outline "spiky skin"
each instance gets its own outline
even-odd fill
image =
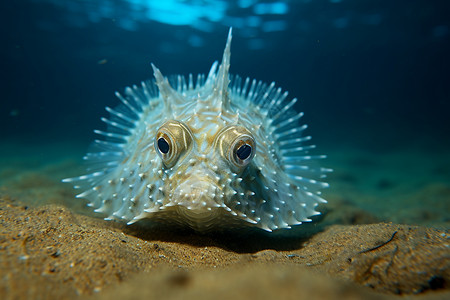
[[[195,84],[191,75],[187,81],[180,75],[171,83],[153,65],[155,82],[142,83],[141,87],[134,86],[125,90],[125,97],[116,94],[123,104],[114,110],[107,108],[111,118],[102,120],[108,124],[108,131],[94,131],[107,139],[95,141],[96,149],[84,157],[91,165],[88,175],[63,180],[67,182],[78,182],[77,187],[86,190],[76,197],[87,199],[96,211],[107,214],[109,219],[124,220],[131,224],[143,218],[157,219],[172,223],[186,224],[196,230],[205,231],[217,228],[246,225],[253,226],[269,231],[284,228],[310,221],[309,217],[319,214],[315,209],[318,203],[326,203],[320,196],[320,190],[329,184],[320,181],[329,170],[314,166],[314,161],[325,156],[310,156],[308,152],[315,146],[304,146],[304,142],[310,140],[310,136],[302,136],[306,125],[300,126],[299,120],[303,114],[295,113],[292,108],[297,99],[287,100],[287,93],[275,88],[274,83],[268,85],[248,79],[242,80],[238,77],[229,78],[231,34],[230,30],[221,65],[214,63],[208,76],[199,75]],[[249,157],[244,160],[237,158],[237,149],[244,144],[239,157]]]

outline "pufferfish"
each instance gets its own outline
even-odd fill
[[[310,217],[320,214],[316,209],[317,204],[327,202],[321,196],[320,190],[329,186],[323,179],[332,170],[317,166],[316,161],[326,156],[309,154],[314,145],[304,145],[312,138],[303,134],[307,126],[299,123],[303,114],[294,110],[297,99],[288,99],[288,93],[272,84],[229,75],[231,42],[232,36],[230,28],[221,64],[214,62],[207,76],[200,75],[194,80],[191,73],[187,78],[179,75],[169,80],[152,64],[154,81],[142,82],[140,86],[126,87],[124,95],[116,94],[122,105],[114,109],[105,107],[110,116],[101,120],[108,125],[106,131],[97,130],[93,131],[104,138],[94,140],[94,150],[83,158],[89,163],[88,174],[62,180],[66,182],[75,182],[75,188],[84,189],[75,197],[87,199],[96,212],[107,214],[106,220],[122,220],[130,224],[145,218],[187,226],[201,232],[218,229],[251,226],[268,231],[287,228],[310,221]]]

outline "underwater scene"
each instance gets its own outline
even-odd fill
[[[0,3],[2,28],[0,126],[0,299],[382,299],[450,299],[450,2],[443,0],[235,0],[13,0]]]

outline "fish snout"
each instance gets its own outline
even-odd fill
[[[219,186],[208,176],[202,175],[204,176],[198,176],[192,177],[181,183],[176,187],[173,196],[176,203],[185,207],[190,210],[197,211],[203,211],[210,210],[215,207],[221,206],[216,201],[221,192]]]

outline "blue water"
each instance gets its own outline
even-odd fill
[[[372,188],[387,178],[395,183],[397,177],[401,177],[400,194],[417,186],[418,178],[423,187],[436,181],[448,188],[450,180],[448,157],[450,129],[450,2],[434,0],[335,0],[263,1],[245,0],[233,1],[211,0],[198,1],[104,0],[100,1],[52,0],[17,0],[1,2],[2,26],[1,68],[0,143],[8,144],[8,151],[3,152],[2,162],[7,163],[9,155],[20,153],[27,158],[27,150],[57,142],[78,144],[82,150],[94,137],[91,130],[102,127],[100,116],[107,116],[104,107],[118,105],[113,92],[151,77],[151,61],[166,75],[207,73],[213,61],[220,60],[229,27],[233,27],[231,73],[276,83],[300,100],[297,109],[306,113],[304,119],[310,126],[309,133],[322,152],[330,154],[331,166],[338,167],[337,174],[351,173],[362,181],[371,167],[381,175],[359,185],[362,194],[377,194]],[[371,162],[366,168],[349,163],[353,152],[365,154],[354,155],[356,162],[363,155]],[[408,169],[408,161],[415,176],[407,177],[396,171]],[[413,152],[417,155],[396,165],[394,157],[409,157]],[[372,165],[381,161],[388,166],[385,170]],[[18,152],[11,150],[15,141],[22,149]],[[346,192],[340,190],[333,192],[336,198]],[[430,170],[441,168],[437,175]],[[347,156],[341,160],[344,151]],[[378,199],[388,199],[382,195]]]

